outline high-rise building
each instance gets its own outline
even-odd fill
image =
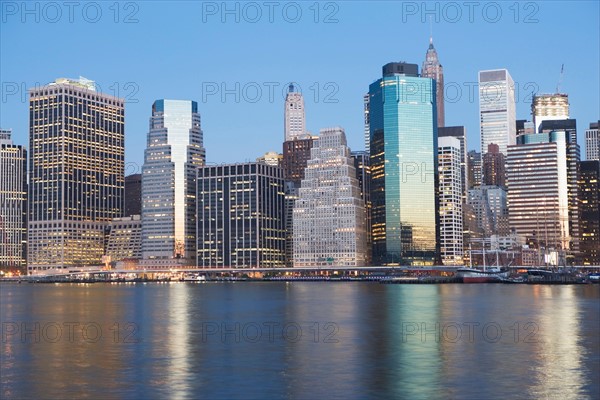
[[[290,84],[288,90],[285,101],[284,122],[285,141],[288,141],[298,139],[304,139],[306,136],[306,128],[305,117],[304,100],[302,94],[296,91],[293,84]]]
[[[432,36],[430,37],[430,41],[428,49],[426,53],[425,61],[423,61],[421,75],[422,77],[434,79],[436,84],[436,94],[437,116],[437,123],[438,127],[445,127],[444,87],[444,79],[443,68],[439,61],[438,55],[436,49],[434,48]]]
[[[125,177],[125,202],[124,216],[141,215],[142,203],[142,174],[132,174]]]
[[[304,177],[305,170],[307,163],[311,156],[311,149],[316,138],[316,137],[310,135],[304,139],[291,140],[283,142],[283,153],[282,164],[284,172],[284,176],[285,180],[297,183],[299,185]]]
[[[574,253],[578,251],[579,234],[578,227],[578,207],[572,205],[572,198],[577,198],[577,176],[570,173],[571,163],[578,163],[577,152],[573,152],[572,148],[578,147],[576,143],[570,143],[568,132],[564,131],[548,132],[520,136],[518,145],[509,147],[507,162],[507,178],[510,226],[518,234],[534,240],[541,247],[558,251],[569,251]],[[570,151],[574,154],[573,158],[568,157]]]
[[[458,139],[460,143],[461,165],[461,190],[463,198],[466,201],[467,192],[468,188],[468,154],[467,145],[466,128],[463,126],[453,126],[451,127],[438,127],[438,138],[447,137],[453,137]]]
[[[67,269],[73,266],[100,265],[104,252],[104,230],[109,221],[122,215],[124,190],[124,99],[96,92],[94,82],[81,78],[77,80],[61,78],[50,84],[30,90],[30,158],[28,246],[28,269],[30,273],[51,269]]]
[[[445,265],[459,265],[463,264],[463,235],[462,180],[461,160],[463,160],[460,141],[456,137],[447,136],[438,138],[438,160],[439,182],[438,191],[439,201],[440,248],[442,263]]]
[[[341,266],[365,266],[367,259],[366,219],[364,201],[361,196],[355,169],[346,140],[344,130],[340,128],[321,129],[319,138],[314,144],[293,212],[294,238],[294,267]]]
[[[284,221],[284,187],[283,172],[281,168],[257,162],[251,163],[206,166],[199,169],[197,187],[198,205],[197,209],[198,223],[197,265],[206,268],[241,267],[284,267],[285,238]]]
[[[370,133],[372,222],[373,264],[433,265],[439,261],[439,244],[437,197],[437,134],[436,91],[433,79],[419,77],[417,64],[390,63],[383,66],[383,77],[370,85]]]
[[[172,100],[160,99],[153,103],[142,175],[142,264],[148,266],[191,265],[196,261],[196,183],[197,169],[205,164],[205,150],[203,146],[203,133],[201,129],[201,120],[196,101]]]
[[[353,160],[361,196],[364,202],[365,208],[366,225],[367,247],[367,265],[370,265],[372,260],[371,220],[371,210],[372,206],[370,197],[371,193],[371,179],[370,154],[365,151],[354,151],[350,153]]]
[[[25,272],[26,262],[27,224],[27,153],[24,147],[20,145],[15,145],[11,139],[11,130],[0,129],[0,262],[0,270],[8,269],[14,271]]]
[[[270,152],[267,152],[262,156],[256,159],[257,162],[261,162],[266,164],[268,165],[280,167],[282,166],[282,160],[283,158],[282,154],[272,151],[268,151]]]
[[[542,121],[557,120],[564,120],[569,118],[569,108],[568,95],[566,94],[557,93],[553,94],[544,94],[534,95],[533,98],[531,107],[534,126],[534,133],[540,132],[540,126]]]
[[[483,185],[499,186],[504,187],[506,175],[505,166],[505,156],[499,150],[499,146],[491,142],[488,146],[487,152],[483,154],[482,165],[482,175]]]
[[[498,145],[502,154],[506,155],[507,146],[516,144],[515,90],[514,83],[509,73],[506,69],[479,71],[479,99],[480,121],[481,149],[482,153],[486,152],[489,144],[494,143]]]
[[[108,236],[105,255],[110,256],[111,263],[128,259],[141,259],[142,253],[142,224],[140,215],[133,215],[114,219],[108,224]]]
[[[589,128],[585,132],[586,156],[586,160],[600,160],[600,135],[599,131],[600,121],[596,122],[590,123]]]
[[[497,186],[490,186],[482,185],[469,190],[468,202],[476,216],[478,226],[486,237],[497,234],[501,231],[501,222],[508,214],[507,197],[507,193],[504,188]]]
[[[481,153],[471,149],[468,153],[468,188],[470,189],[482,185],[482,164]]]
[[[585,161],[580,163],[579,193],[580,201],[580,242],[581,262],[585,265],[600,265],[600,161],[595,160]]]

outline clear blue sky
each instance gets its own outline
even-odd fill
[[[363,96],[371,82],[381,76],[381,65],[394,60],[422,64],[428,45],[431,14],[434,42],[444,68],[448,96],[455,100],[446,102],[446,125],[466,125],[469,148],[479,149],[478,105],[476,92],[471,93],[479,70],[507,67],[517,85],[517,119],[530,118],[530,91],[554,92],[559,79],[561,64],[565,65],[561,91],[569,94],[572,118],[577,118],[580,145],[589,122],[599,120],[600,12],[598,1],[498,2],[477,2],[472,10],[463,2],[434,2],[425,4],[421,2],[285,2],[227,3],[229,15],[219,2],[171,2],[153,1],[131,2],[80,2],[73,10],[63,3],[28,2],[26,11],[21,2],[1,2],[0,61],[0,80],[2,84],[0,127],[13,129],[15,142],[27,145],[28,125],[27,88],[53,81],[56,77],[85,77],[96,81],[105,92],[126,97],[126,158],[131,174],[142,161],[152,102],[160,98],[198,100],[208,162],[231,162],[252,160],[270,150],[280,151],[283,138],[283,90],[288,81],[298,82],[305,96],[308,129],[316,134],[321,127],[344,126],[352,150],[363,149]],[[233,93],[221,98],[222,86],[235,92],[237,82],[239,99]],[[270,87],[274,88],[275,98],[269,98]]]

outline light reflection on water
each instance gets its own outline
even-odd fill
[[[0,284],[0,318],[2,322],[0,398],[182,398],[424,398],[600,398],[600,286],[482,285],[382,285],[375,283],[270,282],[264,283],[240,283],[93,285],[63,284],[58,285]],[[39,343],[35,343],[35,322],[39,324]],[[56,327],[62,327],[62,336],[57,338]],[[65,324],[74,326],[70,336]],[[22,337],[22,328],[32,331]]]

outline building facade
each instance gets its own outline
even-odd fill
[[[580,257],[583,265],[600,265],[600,161],[595,160],[589,161],[581,161],[580,166],[579,190],[580,206]]]
[[[199,169],[197,187],[198,205],[197,209],[198,221],[197,266],[204,268],[243,267],[247,268],[268,267],[283,267],[285,263],[284,192],[283,170],[279,167],[256,163],[230,164],[215,166],[206,166]]]
[[[27,241],[27,153],[24,147],[20,145],[15,145],[11,139],[11,130],[0,129],[0,252],[0,270],[9,270],[13,272],[25,272],[26,267]]]
[[[539,133],[542,121],[557,120],[564,120],[569,118],[569,108],[568,95],[566,94],[557,93],[553,94],[541,94],[533,96],[531,107],[534,127],[534,133]]]
[[[419,77],[417,64],[390,63],[383,66],[383,77],[370,85],[370,131],[372,223],[373,261],[375,265],[391,264],[416,265],[433,265],[439,261],[439,243],[437,195],[437,134],[436,91],[433,79]]]
[[[462,157],[460,141],[454,137],[442,137],[438,139],[438,164],[439,186],[438,190],[440,237],[440,248],[442,263],[445,265],[463,265],[463,227],[462,174],[461,163]]]
[[[124,211],[123,216],[141,215],[142,203],[142,174],[133,174],[125,177],[125,192]]]
[[[436,91],[437,121],[438,129],[445,126],[444,88],[444,77],[443,68],[440,63],[436,49],[434,48],[432,36],[430,39],[429,47],[426,53],[425,61],[422,63],[421,77],[435,79]]]
[[[471,149],[468,153],[468,188],[470,189],[482,185],[482,162],[481,153]]]
[[[365,266],[367,261],[367,252],[366,217],[364,200],[361,196],[353,160],[352,160],[343,129],[339,128],[321,129],[319,138],[313,146],[306,170],[305,177],[301,185],[293,212],[294,250],[294,267],[345,266]]]
[[[371,265],[372,259],[372,243],[371,230],[372,226],[371,219],[371,210],[372,206],[370,197],[371,193],[371,179],[370,154],[365,151],[352,151],[351,154],[355,169],[361,196],[364,202],[366,223],[367,249],[367,258],[366,265]]]
[[[513,80],[509,73],[506,69],[479,71],[479,101],[480,121],[481,149],[482,153],[486,152],[489,144],[494,143],[498,145],[501,153],[506,155],[507,146],[516,144],[516,128],[515,93]]]
[[[487,152],[483,155],[482,164],[482,175],[483,185],[488,185],[505,187],[506,172],[505,167],[505,155],[499,151],[499,146],[493,143],[488,145]]]
[[[148,266],[193,265],[196,259],[196,183],[197,169],[205,164],[205,150],[203,146],[203,133],[201,129],[201,120],[196,101],[163,99],[155,101],[153,105],[142,173],[142,250],[143,264]]]
[[[304,100],[302,94],[296,91],[294,85],[290,83],[285,101],[284,122],[284,140],[287,141],[306,138],[306,126],[305,117]]]
[[[586,160],[600,160],[600,138],[599,129],[600,121],[596,122],[590,123],[589,128],[585,132],[586,158]]]
[[[28,247],[28,272],[33,273],[50,269],[66,269],[73,267],[100,264],[104,253],[104,230],[109,221],[122,215],[124,190],[124,100],[97,92],[94,82],[82,78],[77,80],[61,78],[48,85],[30,90],[30,152]]]
[[[142,223],[140,215],[133,215],[125,217],[113,219],[108,225],[108,235],[105,254],[110,257],[110,262],[122,261],[128,259],[141,259],[142,255]]]
[[[453,137],[459,140],[460,144],[461,168],[461,188],[463,200],[466,200],[467,191],[469,187],[468,184],[469,179],[468,172],[468,160],[467,141],[466,128],[463,126],[454,126],[450,127],[438,127],[438,138],[447,137]]]

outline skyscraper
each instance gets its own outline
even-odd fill
[[[438,127],[438,138],[447,137],[453,137],[459,140],[460,144],[461,166],[461,188],[463,200],[466,200],[466,198],[468,187],[468,156],[467,145],[466,128],[463,126],[453,126],[451,127]]]
[[[366,222],[364,201],[361,196],[353,160],[351,158],[344,131],[340,128],[321,129],[319,138],[314,144],[298,196],[293,212],[294,238],[294,267],[311,266],[364,266],[367,260],[366,238]]]
[[[506,155],[507,147],[516,143],[515,91],[514,90],[514,83],[509,73],[506,69],[479,71],[479,99],[480,121],[481,149],[482,154],[486,152],[489,144],[494,143],[498,145],[501,153]]]
[[[124,216],[141,215],[142,203],[141,199],[142,193],[142,174],[133,174],[125,177],[125,203]]]
[[[449,136],[438,138],[438,159],[439,185],[438,189],[439,203],[440,247],[442,263],[446,265],[459,265],[463,264],[463,224],[461,164],[462,155],[461,150],[461,144],[458,138]]]
[[[540,126],[542,121],[557,120],[564,120],[569,118],[569,108],[568,95],[566,94],[556,93],[554,94],[540,94],[533,97],[531,108],[534,126],[534,133],[540,132]]]
[[[433,265],[439,260],[439,233],[437,225],[437,135],[436,90],[432,79],[419,77],[417,64],[390,63],[383,66],[383,77],[370,85],[370,145],[372,178],[371,183],[373,260],[374,264]]]
[[[580,199],[580,242],[581,260],[584,265],[600,265],[600,161],[595,160],[585,161],[580,163],[579,195]]]
[[[196,101],[160,99],[153,103],[144,164],[142,170],[142,264],[150,266],[161,266],[193,264],[196,259],[196,181],[197,169],[205,164],[205,150],[203,146],[203,133],[201,129],[201,120]]]
[[[285,101],[284,123],[285,141],[305,138],[306,132],[305,114],[303,97],[301,93],[295,91],[294,85],[290,83]]]
[[[30,158],[28,266],[29,272],[58,268],[66,269],[72,266],[100,265],[104,250],[104,230],[107,222],[122,215],[124,187],[124,100],[96,92],[94,82],[81,78],[77,80],[61,78],[50,84],[30,90]]]
[[[468,188],[470,189],[482,185],[482,162],[481,153],[471,149],[468,153]]]
[[[106,249],[106,255],[111,256],[111,262],[121,261],[127,259],[134,259],[139,260],[141,257],[141,219],[140,215],[133,215],[114,219],[108,224],[108,235]]]
[[[281,168],[258,162],[253,163],[231,164],[216,166],[206,166],[199,169],[197,186],[198,206],[197,266],[207,268],[240,267],[283,267],[285,246],[283,173]]]
[[[421,74],[422,77],[434,79],[436,83],[436,94],[437,116],[437,123],[438,127],[445,127],[444,87],[444,79],[443,68],[439,61],[438,55],[436,49],[434,48],[432,36],[430,38],[429,48],[426,53],[425,61],[423,62]]]
[[[505,156],[499,150],[499,146],[491,142],[488,146],[487,152],[483,155],[482,166],[482,175],[483,185],[491,185],[504,187],[506,175],[505,166]]]
[[[596,122],[590,123],[589,128],[585,132],[586,156],[586,160],[600,160],[600,136],[599,129],[600,121]]]
[[[570,192],[574,189],[572,180],[577,178],[569,174],[570,164],[577,160],[568,160],[569,146],[578,146],[569,142],[569,134],[564,131],[523,135],[516,146],[510,146],[507,159],[507,175],[510,226],[520,235],[531,238],[543,248],[556,250],[577,252],[579,238],[578,225],[578,214],[570,209]],[[575,189],[577,184],[575,179]]]
[[[372,258],[371,219],[371,210],[372,206],[370,197],[371,193],[371,179],[370,154],[365,151],[352,151],[351,156],[353,160],[361,196],[364,202],[365,209],[366,225],[367,247],[367,265],[370,265]]]
[[[24,271],[26,266],[27,220],[27,152],[23,146],[14,144],[11,139],[11,130],[0,129],[0,261],[0,269],[7,269]]]
[[[364,129],[365,151],[370,154],[370,119],[369,110],[370,106],[369,101],[370,103],[370,97],[368,93],[363,96],[363,100],[364,108],[363,106],[364,125]]]

